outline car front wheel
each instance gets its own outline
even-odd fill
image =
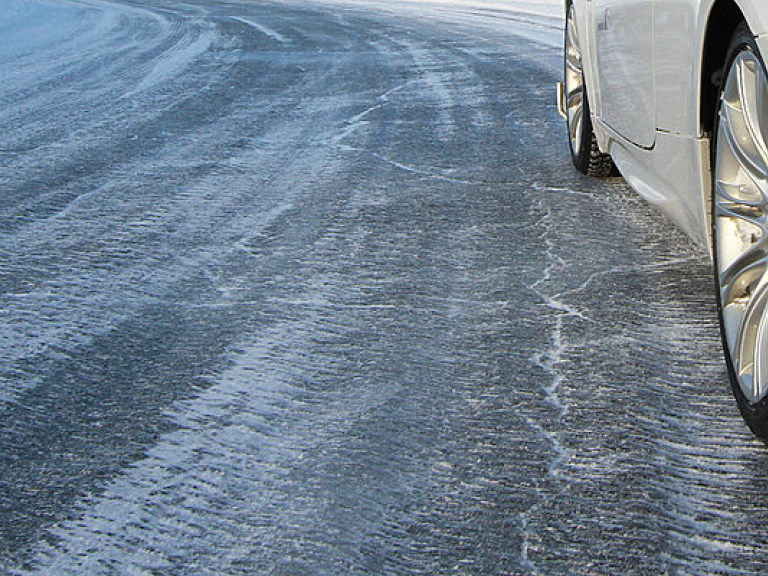
[[[736,32],[731,42],[722,81],[713,142],[713,248],[720,326],[730,380],[741,412],[750,429],[764,441],[768,440],[768,74],[754,38],[744,24]]]

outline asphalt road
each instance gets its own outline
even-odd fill
[[[768,451],[747,432],[731,399],[719,346],[709,261],[692,243],[617,179],[602,182],[579,177],[569,165],[563,122],[553,108],[553,87],[560,70],[560,50],[540,38],[557,32],[557,23],[510,10],[461,7],[208,1],[7,1],[0,16],[0,483],[0,572],[7,574],[553,574],[764,574],[768,566]]]

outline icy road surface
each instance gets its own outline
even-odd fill
[[[579,177],[569,165],[563,124],[553,108],[553,87],[560,74],[561,17],[558,2],[310,2],[4,0],[0,20],[0,572],[7,574],[332,575],[393,574],[764,574],[768,566],[768,451],[748,434],[730,397],[717,334],[709,264],[688,240],[618,180],[602,182]]]

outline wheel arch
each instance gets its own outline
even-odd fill
[[[705,136],[711,135],[713,129],[719,94],[720,85],[728,49],[733,34],[740,23],[745,20],[744,14],[734,0],[717,0],[711,7],[707,19],[702,45],[703,49],[701,61],[700,84],[700,96],[699,117],[700,133]]]

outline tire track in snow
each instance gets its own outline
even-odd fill
[[[19,35],[49,26],[47,18],[57,20],[57,34],[46,35],[48,50],[28,55],[30,66],[21,67],[15,82],[4,85],[26,96],[0,112],[7,157],[0,157],[0,181],[6,193],[0,201],[1,230],[0,250],[8,255],[0,264],[0,307],[8,320],[0,330],[2,377],[1,402],[11,402],[19,394],[40,384],[44,367],[62,360],[129,317],[136,309],[156,301],[165,291],[160,285],[175,283],[186,265],[167,257],[162,242],[143,255],[130,240],[152,232],[121,221],[122,215],[108,212],[150,182],[142,175],[153,165],[140,157],[153,147],[180,156],[175,166],[155,166],[170,175],[185,167],[194,172],[199,162],[183,157],[193,147],[181,144],[182,153],[172,150],[183,138],[166,144],[166,134],[151,124],[168,113],[166,107],[183,107],[168,86],[179,81],[188,98],[198,91],[214,89],[228,66],[226,58],[210,73],[188,68],[220,40],[212,27],[205,29],[197,21],[112,3],[66,3],[47,14],[48,3],[32,4],[25,16],[13,26]],[[120,98],[132,83],[147,89],[163,85],[166,93],[154,95],[151,102]],[[109,294],[120,295],[106,310],[102,303]],[[135,205],[143,207],[154,192],[147,192]],[[158,229],[164,208],[155,206]],[[50,255],[67,248],[65,257],[58,259]],[[145,278],[146,287],[134,289],[139,278]],[[48,83],[59,85],[56,91],[45,89]],[[69,34],[86,27],[84,34]]]
[[[226,321],[242,328],[225,357],[229,364],[195,398],[172,405],[175,430],[163,431],[146,454],[80,502],[76,521],[57,524],[49,547],[40,542],[34,562],[41,572],[76,573],[111,565],[171,572],[192,557],[201,572],[268,572],[276,566],[332,572],[341,563],[355,571],[401,572],[419,564],[436,572],[460,562],[479,571],[515,557],[507,548],[507,506],[517,506],[520,493],[505,488],[509,477],[520,478],[522,458],[496,458],[538,450],[526,436],[521,448],[503,432],[515,418],[520,392],[506,383],[507,352],[502,335],[510,332],[516,317],[512,299],[522,290],[517,267],[501,252],[498,264],[489,271],[483,247],[507,247],[527,225],[507,222],[504,217],[515,213],[503,191],[477,183],[432,178],[372,159],[371,150],[413,158],[415,166],[429,165],[441,123],[434,118],[441,103],[410,67],[409,52],[389,50],[374,65],[336,59],[331,70],[315,70],[314,80],[293,119],[305,128],[289,134],[288,153],[279,145],[279,133],[258,139],[256,148],[273,141],[285,163],[295,164],[296,150],[333,161],[311,163],[301,174],[283,164],[261,186],[296,195],[270,212],[276,216],[264,230],[244,231],[229,244],[245,267],[228,275],[210,259],[204,260],[221,294],[231,294],[245,305]],[[480,104],[469,97],[454,121],[468,127]],[[485,153],[471,126],[456,146]],[[453,169],[458,176],[478,169],[473,156],[459,158]],[[242,171],[258,170],[255,153],[232,159]],[[363,152],[326,145],[341,134]],[[344,80],[334,98],[328,98],[328,77]],[[266,279],[248,272],[251,266],[275,267]],[[454,88],[459,103],[464,89],[470,94],[477,78]],[[239,326],[237,318],[252,316],[264,320]],[[291,552],[296,541],[304,542],[301,556]],[[388,94],[389,104],[376,109],[381,94]],[[503,114],[496,108],[489,117],[503,123]],[[412,141],[408,150],[396,150],[403,139]],[[409,100],[415,96],[419,115],[415,116]]]

